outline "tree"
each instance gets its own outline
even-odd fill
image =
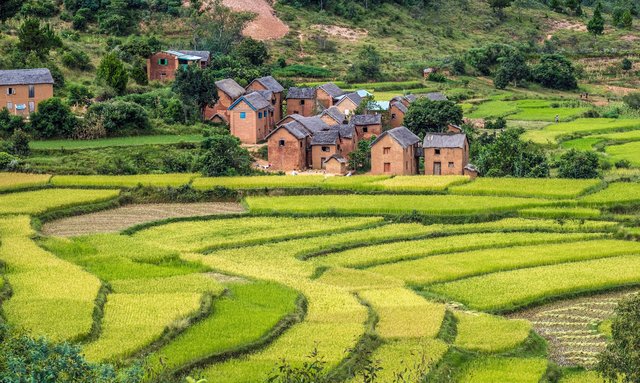
[[[22,130],[15,130],[10,139],[10,152],[15,155],[23,157],[27,157],[31,153],[29,145],[30,137],[27,133]]]
[[[626,95],[623,97],[623,101],[631,108],[636,110],[640,109],[640,92],[633,92],[635,93],[630,93]]]
[[[535,82],[539,83],[545,87],[554,89],[569,90],[577,88],[577,82],[575,70],[572,63],[564,56],[557,54],[548,54],[542,56],[540,62],[536,65],[534,65],[531,71],[532,77]]]
[[[245,38],[235,47],[234,51],[234,55],[242,59],[246,59],[249,63],[255,66],[261,66],[269,59],[269,55],[267,47],[265,43],[260,41],[255,40],[251,38]]]
[[[349,154],[349,167],[354,170],[359,171],[366,171],[370,170],[371,166],[371,145],[376,138],[377,137],[373,137],[369,139],[363,139],[358,141],[356,149]]]
[[[241,147],[240,140],[236,137],[229,134],[222,134],[216,133],[206,138],[202,144],[202,152],[200,160],[200,169],[203,174],[209,176],[223,176],[246,175],[251,173],[251,165],[252,161],[250,153],[246,149]]]
[[[3,23],[17,14],[20,10],[24,1],[18,0],[3,0],[0,4],[0,22]]]
[[[489,5],[497,16],[502,19],[504,16],[504,8],[511,6],[512,0],[488,0]]]
[[[510,56],[518,53],[517,49],[510,45],[505,44],[491,43],[478,48],[471,48],[467,53],[465,57],[468,63],[475,69],[484,75],[490,75],[497,64],[499,63],[501,58]]]
[[[512,83],[515,88],[522,81],[528,78],[530,72],[525,59],[521,52],[513,55],[507,56],[500,59],[500,64],[496,72],[494,79],[494,86],[499,89],[503,89],[507,87],[508,84]]]
[[[451,101],[433,101],[426,98],[420,98],[409,106],[408,111],[403,122],[407,128],[419,136],[424,137],[427,132],[443,132],[446,128],[448,124],[455,124],[457,125],[462,123],[463,116],[462,107]]]
[[[212,70],[208,68],[204,69],[194,65],[190,65],[184,69],[177,71],[175,80],[172,87],[173,91],[178,94],[184,103],[198,108],[202,115],[206,106],[216,104],[218,97],[217,88],[215,84],[216,79]]]
[[[602,4],[598,3],[595,8],[593,16],[587,23],[587,31],[595,36],[603,34],[604,30],[604,19],[601,13],[601,5]]]
[[[18,33],[18,48],[21,52],[29,54],[31,53],[35,54],[38,58],[42,59],[46,58],[51,50],[62,46],[62,41],[55,33],[49,24],[41,26],[39,20],[35,18],[26,18],[19,28]]]
[[[119,94],[123,94],[126,89],[128,81],[128,73],[124,65],[114,52],[111,52],[102,59],[98,67],[96,75],[98,81],[107,85],[115,90]]]
[[[212,0],[205,6],[198,7],[198,2],[192,2],[192,13],[189,24],[193,38],[192,45],[194,49],[201,50],[207,50],[215,54],[230,54],[234,45],[243,39],[242,33],[247,23],[255,16],[252,14],[234,12],[222,4],[222,0]]]
[[[599,162],[597,154],[591,151],[580,151],[572,149],[562,155],[558,163],[559,167],[558,175],[563,178],[584,179],[598,178],[598,170]]]
[[[352,66],[347,77],[348,82],[371,81],[380,80],[383,76],[381,68],[382,62],[382,57],[374,45],[365,45],[360,51],[356,61]]]
[[[121,100],[115,100],[107,102],[97,103],[90,106],[87,112],[86,120],[94,124],[101,124],[108,136],[115,136],[147,131],[151,128],[147,111],[141,106],[135,103]]]
[[[67,100],[70,105],[75,106],[86,106],[90,105],[93,95],[87,86],[76,84],[69,84],[67,87]]]
[[[72,136],[77,125],[77,119],[71,112],[70,108],[58,97],[54,97],[43,101],[38,106],[38,111],[31,114],[30,118],[32,131],[39,137],[44,138],[68,138]]]
[[[633,66],[633,65],[632,61],[625,57],[621,62],[621,68],[626,71],[631,70]]]
[[[598,364],[596,369],[608,383],[615,383],[619,382],[630,383],[636,383],[640,382],[640,353],[637,351],[640,350],[640,295],[635,295],[621,301],[616,309],[616,312],[612,322],[612,340],[607,347],[605,351],[600,354]]]
[[[473,162],[478,168],[481,174],[488,177],[505,177],[510,176],[515,177],[540,178],[549,176],[549,168],[547,160],[541,148],[530,142],[525,142],[520,139],[520,135],[525,131],[522,129],[507,129],[502,134],[492,136],[486,135],[479,138],[474,141],[474,151]]]
[[[11,115],[11,113],[5,108],[0,109],[0,135],[4,137],[10,136],[17,130],[24,130],[26,125],[23,118],[20,116]]]
[[[630,10],[626,10],[623,14],[620,22],[622,27],[628,29],[632,28],[633,22],[633,17]]]

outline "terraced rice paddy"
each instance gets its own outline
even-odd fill
[[[540,130],[531,130],[525,133],[523,137],[537,143],[543,144],[556,143],[560,137],[577,134],[588,135],[629,130],[634,130],[640,128],[640,120],[634,119],[616,119],[594,118],[579,118],[573,121],[550,125]]]
[[[218,383],[266,382],[280,363],[301,367],[315,350],[323,362],[322,368],[337,382],[362,382],[362,360],[369,359],[378,368],[378,382],[419,381],[427,376],[453,382],[540,382],[551,360],[565,366],[592,366],[607,337],[598,330],[611,316],[619,295],[579,298],[574,296],[640,284],[640,244],[617,235],[624,217],[607,211],[607,206],[640,204],[640,187],[634,183],[603,184],[599,181],[481,179],[417,177],[274,177],[195,179],[205,189],[223,181],[235,188],[323,188],[323,195],[250,196],[240,205],[180,206],[173,210],[158,205],[132,206],[48,223],[40,234],[31,227],[31,218],[71,206],[98,204],[118,197],[120,190],[77,189],[72,177],[67,180],[69,188],[11,192],[0,195],[0,259],[3,263],[0,291],[3,317],[11,324],[54,339],[78,342],[89,361],[110,361],[121,367],[142,360],[149,366],[148,383],[192,375]],[[135,178],[79,179],[82,187],[133,187]],[[595,381],[592,373],[562,370],[561,382]],[[165,177],[140,178],[153,187],[174,185]],[[541,334],[551,347],[546,355],[541,340]],[[328,189],[340,189],[339,194],[326,194]]]

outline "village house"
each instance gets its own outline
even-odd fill
[[[324,161],[324,168],[327,173],[334,174],[343,175],[347,173],[347,167],[348,163],[347,159],[340,155],[333,155]]]
[[[408,112],[408,108],[403,101],[399,100],[395,100],[390,103],[389,114],[389,124],[392,128],[396,128],[404,125],[404,118],[407,112]]]
[[[272,169],[283,171],[300,170],[305,169],[308,165],[308,149],[311,136],[311,132],[297,121],[291,120],[290,122],[280,125],[266,137],[268,144],[268,158]]]
[[[288,89],[286,105],[287,114],[292,115],[299,115],[307,117],[313,116],[316,111],[316,107],[315,98],[316,92],[315,88],[307,87],[292,87]]]
[[[443,94],[439,92],[434,92],[430,93],[427,93],[424,97],[432,101],[448,101],[448,98]]]
[[[460,126],[452,124],[448,124],[447,129],[447,133],[463,133],[463,129]]]
[[[425,175],[463,175],[465,167],[467,167],[469,160],[469,144],[466,135],[462,133],[430,133],[425,136],[423,144]]]
[[[351,123],[354,127],[358,140],[365,139],[369,139],[374,136],[378,136],[382,134],[382,116],[379,114],[367,114],[365,115],[357,115],[352,117]]]
[[[217,88],[218,100],[215,105],[206,107],[204,114],[205,119],[218,123],[229,123],[229,109],[236,100],[246,93],[245,89],[232,79],[225,79],[214,82]]]
[[[405,127],[401,126],[384,132],[371,144],[371,174],[404,175],[413,175],[418,173],[418,162],[420,138]]]
[[[355,110],[360,106],[363,100],[361,96],[358,93],[354,92],[353,93],[349,93],[339,98],[339,99],[335,104],[335,106],[342,114],[347,115],[354,114]]]
[[[203,68],[209,65],[210,59],[210,52],[206,51],[167,50],[155,53],[147,59],[147,75],[149,81],[171,81],[175,80],[175,74],[178,69],[191,65],[198,65]]]
[[[325,130],[314,133],[310,141],[311,151],[311,168],[316,170],[324,168],[324,164],[327,159],[332,156],[341,154],[340,139],[340,132],[336,129],[331,129],[329,130]]]
[[[272,96],[271,103],[274,109],[274,117],[275,121],[280,121],[283,117],[283,97],[284,89],[280,83],[272,76],[267,76],[253,80],[246,88],[246,92],[257,91],[268,91],[272,92]]]
[[[316,90],[315,94],[315,98],[316,102],[324,108],[329,108],[334,105],[338,102],[340,97],[346,93],[340,88],[336,85],[332,83],[327,83],[319,86]]]
[[[228,109],[229,115],[229,124],[231,134],[239,138],[242,143],[247,144],[256,144],[264,139],[271,131],[274,124],[274,109],[271,103],[272,92],[263,91],[261,92],[253,92],[242,96],[235,101]]]
[[[35,69],[0,70],[0,108],[6,108],[12,115],[26,116],[36,111],[40,102],[49,98],[53,97],[53,88],[54,80],[49,70],[45,68]]]
[[[348,123],[347,117],[335,106],[324,110],[320,115],[320,117],[323,121],[329,125],[344,124]]]

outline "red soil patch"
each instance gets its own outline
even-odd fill
[[[257,15],[255,19],[249,23],[243,32],[244,35],[261,41],[266,40],[278,39],[284,37],[289,31],[289,27],[275,15],[275,12],[271,4],[266,0],[223,0],[223,4],[233,10],[239,12],[251,12]]]

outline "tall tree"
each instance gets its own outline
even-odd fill
[[[20,10],[24,2],[20,0],[4,0],[0,2],[0,22],[3,23],[17,14]]]
[[[523,54],[519,53],[500,58],[500,64],[496,72],[494,79],[494,86],[499,89],[504,89],[507,85],[511,83],[516,86],[523,80],[528,79],[530,71]]]
[[[420,98],[411,104],[404,120],[405,126],[410,130],[421,137],[424,137],[427,132],[444,132],[448,124],[455,124],[457,125],[462,123],[463,113],[461,107],[452,101],[433,101],[426,98]]]
[[[128,73],[123,63],[114,52],[111,52],[102,59],[98,67],[96,75],[98,81],[111,87],[119,94],[123,94],[126,89],[129,77]]]
[[[504,18],[504,8],[511,6],[512,0],[488,0],[488,2],[490,6],[494,12],[500,19]]]
[[[42,59],[46,58],[51,50],[62,46],[62,41],[55,33],[49,24],[41,26],[39,20],[35,18],[26,18],[19,28],[18,33],[18,49],[22,52],[35,54],[38,58]]]
[[[595,36],[603,34],[604,30],[604,19],[601,13],[601,5],[602,4],[598,3],[595,8],[593,16],[587,23],[587,31]]]
[[[362,48],[358,55],[357,60],[351,68],[347,77],[349,82],[380,80],[383,76],[381,67],[382,61],[382,57],[374,45],[367,45]]]
[[[177,71],[175,80],[173,84],[173,91],[179,95],[184,103],[198,108],[202,115],[206,106],[215,104],[218,98],[217,89],[215,82],[216,79],[212,70],[208,68],[204,69],[194,65],[190,65],[183,69]]]
[[[229,54],[232,50],[233,46],[242,40],[242,31],[248,22],[254,18],[254,14],[234,12],[222,4],[222,0],[212,0],[205,5],[198,8],[192,7],[192,14],[190,20],[190,26],[193,38],[192,43],[194,49],[203,50],[207,50],[215,54]]]

